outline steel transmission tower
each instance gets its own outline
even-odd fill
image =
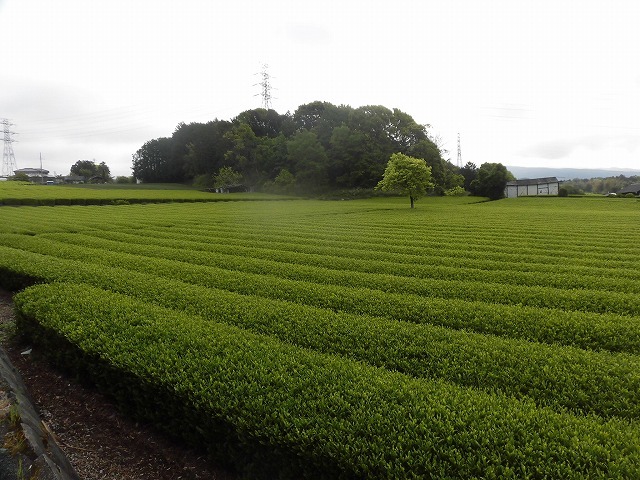
[[[258,74],[262,76],[262,81],[254,86],[259,85],[261,88],[261,93],[256,95],[261,95],[262,99],[262,108],[269,110],[271,107],[271,98],[272,100],[271,91],[271,86],[269,81],[270,77],[267,64],[262,64],[262,71]]]
[[[4,118],[0,120],[0,124],[3,126],[4,138],[3,161],[2,166],[2,176],[11,176],[17,168],[14,154],[12,144],[15,140],[11,137],[16,133],[9,130],[12,125],[8,119]]]
[[[457,141],[457,167],[462,168],[463,166],[462,161],[461,150],[461,146],[460,135],[458,132]]]

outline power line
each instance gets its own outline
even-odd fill
[[[13,150],[12,144],[15,140],[11,137],[17,133],[10,131],[10,127],[14,125],[6,118],[2,118],[0,122],[3,126],[4,138],[3,161],[2,166],[2,176],[11,176],[17,168],[15,157]]]

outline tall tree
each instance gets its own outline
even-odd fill
[[[393,153],[390,158],[384,173],[383,178],[375,188],[384,191],[391,191],[409,196],[411,208],[414,208],[414,202],[427,193],[429,189],[433,187],[431,179],[431,168],[427,166],[424,160],[408,156],[401,153]]]
[[[328,158],[324,149],[319,142],[315,133],[306,130],[297,133],[287,144],[289,162],[294,166],[295,170],[296,184],[300,187],[302,187],[309,191],[317,192],[325,188],[328,182],[327,170]]]
[[[352,129],[346,125],[334,128],[330,142],[331,147],[329,151],[330,159],[329,175],[332,185],[339,188],[370,188],[375,187],[385,168],[377,162],[367,138],[362,132]]]
[[[170,138],[163,137],[146,142],[133,156],[133,176],[141,181],[150,183],[157,182],[170,182],[175,181],[170,175],[168,165],[171,159],[172,141]]]
[[[477,178],[473,181],[471,186],[474,194],[487,197],[492,200],[496,200],[504,197],[504,191],[508,180],[513,177],[503,164],[499,163],[483,163],[478,170]]]
[[[291,121],[287,115],[281,115],[272,109],[267,110],[263,108],[259,108],[242,112],[234,119],[234,123],[248,124],[257,137],[267,137],[274,138],[284,131],[292,131],[292,126],[288,125]]]
[[[95,174],[93,178],[100,182],[105,183],[111,182],[112,180],[109,168],[104,161],[96,166],[96,170]]]
[[[95,161],[83,160],[78,160],[70,169],[70,174],[83,177],[88,181],[96,183],[106,183],[112,181],[109,168],[104,161],[97,165],[96,165]]]
[[[230,131],[225,134],[225,138],[230,142],[229,150],[225,154],[225,164],[242,173],[247,183],[253,187],[260,182],[262,178],[260,162],[258,156],[258,147],[261,142],[261,138],[257,137],[249,125],[245,123],[238,123],[232,127]]]
[[[210,175],[219,170],[224,165],[225,153],[230,149],[230,142],[225,138],[225,134],[230,130],[232,126],[231,122],[216,120],[205,123],[200,125],[187,147],[187,154],[183,156],[185,174],[189,179],[199,175]]]
[[[472,182],[477,179],[478,171],[477,167],[473,162],[468,162],[460,169],[460,173],[464,178],[464,187],[467,191],[472,192]]]
[[[92,177],[96,174],[96,168],[95,162],[88,160],[78,160],[75,164],[71,166],[70,170],[70,174],[84,177],[87,180]]]

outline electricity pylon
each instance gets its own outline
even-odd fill
[[[3,126],[4,138],[3,161],[2,166],[2,176],[9,177],[7,176],[12,176],[17,168],[14,154],[12,144],[15,140],[11,137],[16,133],[11,131],[10,132],[10,127],[14,125],[8,119],[4,118],[0,119],[0,123]]]
[[[271,86],[269,81],[270,77],[267,64],[262,64],[262,71],[258,74],[262,76],[262,81],[253,86],[260,85],[261,89],[261,93],[256,95],[261,95],[262,99],[262,106],[265,110],[269,110],[271,107],[271,98],[272,100],[271,91]]]

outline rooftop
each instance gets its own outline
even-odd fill
[[[507,182],[507,186],[514,186],[535,185],[553,183],[559,183],[558,177],[546,177],[542,178],[526,179],[521,179]]]

